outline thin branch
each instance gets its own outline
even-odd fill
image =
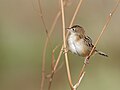
[[[45,75],[45,60],[42,60],[42,72],[41,79],[40,90],[43,90],[44,83]],[[45,31],[47,35],[47,38],[49,38],[48,32],[44,19],[41,7],[41,3],[40,0],[38,0],[38,3],[40,12],[40,16],[44,26],[45,27]]]
[[[53,70],[55,62],[55,59],[54,54],[56,50],[60,45],[58,45],[53,49],[52,54],[52,59],[51,63],[52,61],[51,66],[52,70]]]
[[[41,2],[42,1],[38,0],[38,3],[40,14],[43,24],[45,28],[45,31],[48,37],[49,37],[48,34],[47,25],[46,27],[45,20],[44,19],[42,10],[41,6]]]
[[[63,0],[61,0],[61,7],[62,15],[62,19],[63,33],[63,43],[64,51],[67,52],[66,48],[66,44],[65,33],[65,23],[64,10]],[[68,78],[71,89],[73,86],[72,82],[71,77],[69,66],[67,53],[65,53],[65,59],[67,71]]]
[[[76,16],[78,12],[83,1],[84,0],[80,0],[77,6],[74,14],[70,23],[69,27],[71,27],[72,26]]]
[[[56,23],[60,16],[61,14],[60,10],[57,14],[54,20],[51,29],[50,29],[50,32],[48,33],[49,34],[49,37],[50,37],[53,31],[56,24]],[[49,41],[49,38],[46,38],[45,44],[43,49],[43,58],[42,58],[42,61],[44,61],[45,62],[46,59],[46,50],[47,50],[47,46]],[[51,87],[51,82],[52,82],[52,79],[50,78],[50,80],[49,80],[49,90],[50,90],[50,87]],[[44,63],[44,66],[45,66],[45,63]],[[52,78],[52,75],[51,75]],[[45,68],[45,67],[44,67]]]
[[[73,87],[73,90],[76,90],[79,86],[85,74],[85,72],[83,72],[78,81]]]
[[[59,11],[56,16],[54,20],[51,28],[49,34],[48,32],[49,36],[50,37],[53,31],[57,21],[59,18],[61,14],[61,12]],[[45,62],[46,58],[46,51],[49,39],[50,38],[46,38],[45,43],[43,50],[43,56],[42,61],[44,61]],[[44,62],[44,64],[45,67],[45,63]]]
[[[45,61],[44,56],[45,58],[45,52],[43,50],[43,54],[42,65],[42,72],[41,79],[40,90],[43,90],[44,83],[45,75]],[[39,11],[42,22],[44,26],[47,37],[48,40],[49,38],[49,36],[47,27],[45,23],[45,21],[43,16],[42,7],[41,9],[41,4],[40,0],[38,0]],[[46,47],[45,50],[46,52]],[[51,44],[50,45],[51,47]]]
[[[56,73],[63,67],[64,63],[63,61],[58,67],[55,72],[54,75]],[[47,74],[46,77],[45,75],[46,79],[50,79],[51,77],[51,73]]]
[[[33,7],[33,8],[40,16],[43,24],[45,28],[46,36],[47,34],[47,40],[49,37],[47,29],[44,19],[41,7],[40,0],[38,0],[39,8],[39,12],[34,6],[34,2],[32,3]],[[45,60],[42,60],[42,68],[41,79],[40,90],[43,90],[44,83],[45,75]],[[43,58],[45,56],[43,51]]]
[[[54,20],[51,28],[49,34],[45,23],[45,22],[42,11],[41,4],[40,0],[38,0],[39,10],[40,10],[40,14],[43,24],[45,28],[45,33],[46,31],[47,36],[44,47],[43,51],[43,55],[42,58],[43,56],[42,61],[42,72],[41,79],[42,77],[41,82],[41,90],[43,90],[44,81],[45,77],[45,61],[46,51],[49,39],[53,31],[57,21],[59,18],[61,14],[61,11],[58,12]],[[65,2],[65,6],[67,6],[67,2]]]
[[[89,54],[87,59],[89,59],[93,52],[101,37],[105,31],[108,25],[109,24],[112,17],[118,7],[120,0],[118,0],[117,4],[116,5],[110,13],[108,17],[107,18],[106,22],[102,30],[95,43],[94,46],[91,51],[90,54]]]
[[[79,86],[85,74],[85,71],[84,70],[86,66],[86,64],[84,64],[80,72],[78,81],[74,86],[73,90],[76,90]]]

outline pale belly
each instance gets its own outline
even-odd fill
[[[89,52],[88,53],[87,47],[84,43],[84,40],[82,39],[77,42],[75,42],[75,38],[70,37],[68,40],[68,47],[71,52],[78,55],[83,56],[87,56]]]

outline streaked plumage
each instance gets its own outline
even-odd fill
[[[68,50],[69,50],[73,53],[80,56],[87,57],[89,54],[94,45],[92,43],[92,39],[88,36],[85,35],[85,31],[82,27],[78,25],[74,25],[73,27],[69,28],[68,29],[68,30],[70,33],[68,37],[67,42],[68,46],[67,44],[68,48]],[[95,53],[95,52],[103,56],[109,57],[106,55],[106,54],[100,51],[96,50],[94,50],[93,53]]]

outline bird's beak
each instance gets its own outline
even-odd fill
[[[72,29],[70,28],[66,28],[67,31],[68,29],[68,31]]]

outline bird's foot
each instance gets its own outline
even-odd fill
[[[89,64],[89,58],[87,56],[84,61],[84,64]]]
[[[69,50],[67,48],[63,48],[62,50],[63,54],[67,53]]]

